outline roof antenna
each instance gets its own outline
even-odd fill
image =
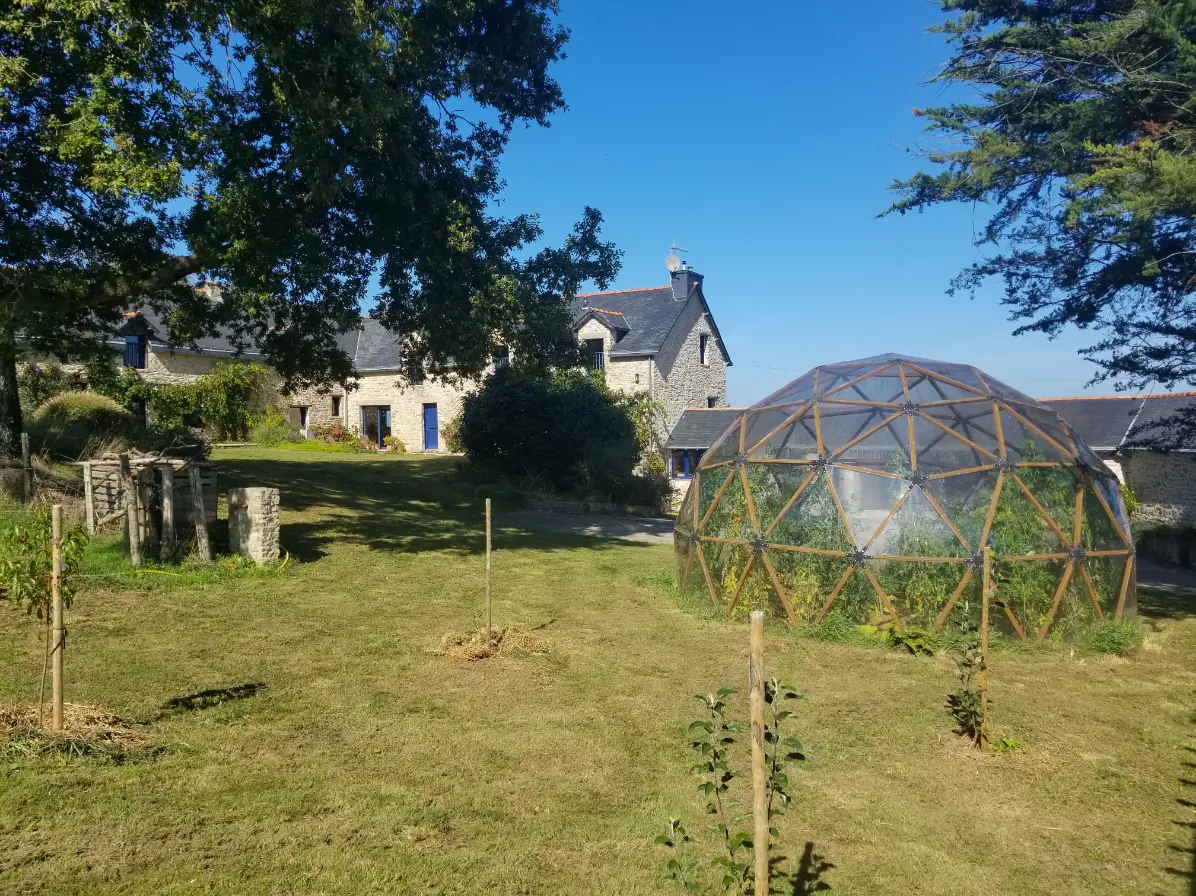
[[[681,271],[688,270],[688,266],[686,262],[679,257],[678,253],[687,253],[690,251],[677,246],[674,240],[670,253],[666,259],[666,267],[672,274]]]

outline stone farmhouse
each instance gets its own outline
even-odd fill
[[[687,406],[718,407],[726,404],[726,370],[732,363],[703,291],[703,276],[685,268],[674,272],[665,286],[578,295],[572,301],[575,333],[585,349],[590,369],[603,370],[609,387],[626,392],[644,392],[660,407],[658,435],[662,443]],[[353,361],[354,379],[323,392],[313,388],[285,396],[293,423],[303,431],[336,423],[357,428],[380,447],[387,436],[396,436],[409,451],[445,452],[444,426],[460,411],[464,396],[479,387],[481,381],[447,382],[433,377],[413,379],[403,373],[400,343],[376,320],[364,317],[358,327],[340,336],[339,343]],[[130,313],[109,344],[123,353],[124,365],[138,369],[150,383],[189,382],[212,370],[212,366],[232,357],[263,362],[262,354],[251,346],[240,351],[229,339],[220,336],[202,339],[195,348],[169,345],[166,327],[148,310]],[[511,362],[508,348],[497,348],[489,372]]]

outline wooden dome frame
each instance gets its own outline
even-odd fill
[[[818,367],[743,413],[703,456],[675,524],[679,579],[684,589],[696,585],[695,566],[715,606],[731,616],[740,606],[744,584],[754,575],[770,589],[791,625],[800,621],[774,561],[794,554],[842,559],[844,571],[808,621],[819,624],[834,607],[848,582],[860,571],[875,594],[882,621],[903,630],[907,622],[874,571],[886,564],[957,564],[960,581],[927,627],[939,631],[978,572],[982,546],[990,545],[996,564],[1038,563],[1060,570],[1045,618],[1027,619],[998,598],[1012,632],[1022,639],[1047,637],[1078,577],[1095,619],[1122,618],[1136,608],[1133,540],[1115,476],[1056,412],[970,366],[889,355]],[[911,498],[942,520],[942,531],[953,533],[952,556],[886,554],[877,541]],[[814,488],[825,489],[845,539],[842,549],[783,541],[777,526],[800,512],[799,502]],[[1003,493],[1033,508],[1053,549],[1020,554],[1002,553],[993,527]],[[877,526],[858,532],[835,481],[848,473],[891,480],[888,493],[901,492]],[[978,536],[966,537],[934,491],[954,477],[971,477],[981,492],[992,483]],[[1075,482],[1070,521],[1059,521],[1038,499],[1025,479],[1054,473],[1065,469]],[[785,478],[797,485],[776,513],[758,513],[751,477],[764,475],[773,484]],[[886,448],[897,445],[901,470],[887,469],[852,458],[880,434]],[[1090,569],[1101,562],[1111,563],[1103,592],[1098,594]],[[745,564],[737,573],[718,558],[729,550]],[[740,502],[737,517],[723,505],[733,493]],[[805,453],[794,449],[795,434],[805,443]],[[974,506],[971,519],[979,520],[982,511]]]

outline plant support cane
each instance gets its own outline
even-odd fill
[[[492,644],[492,591],[491,572],[492,568],[491,557],[492,542],[491,537],[491,498],[486,498],[485,503],[485,611],[486,615],[485,632],[485,643],[488,651]]]
[[[763,612],[758,610],[751,613],[750,622],[751,637],[749,662],[750,720],[754,830],[753,842],[755,879],[755,896],[769,896],[769,842],[768,787],[766,776],[765,737],[765,686],[763,660]]]
[[[980,640],[981,652],[980,679],[981,716],[979,746],[980,750],[987,750],[989,742],[988,717],[989,704],[988,683],[988,658],[990,599],[992,583],[991,570],[991,548],[985,546],[983,552]]]
[[[65,646],[65,630],[63,622],[62,572],[63,566],[62,537],[62,506],[57,504],[52,507],[51,591],[53,620],[52,640],[52,727],[56,732],[63,729],[63,657]]]

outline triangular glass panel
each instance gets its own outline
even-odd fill
[[[687,534],[693,533],[695,526],[695,508],[698,501],[698,489],[691,485],[682,501],[675,519],[675,527],[677,531]],[[717,470],[714,475],[717,476]]]
[[[1051,467],[1025,467],[1016,469],[1017,477],[1061,530],[1069,543],[1074,540],[1074,514],[1076,491],[1078,484],[1075,468]],[[1007,475],[1006,487],[1017,488],[1017,482]]]
[[[696,563],[693,552],[696,546],[690,535],[674,529],[674,550],[676,569],[676,583],[680,586],[684,581],[688,571],[691,560]]]
[[[811,465],[795,464],[761,464],[748,464],[748,472],[753,500],[761,532],[767,532],[780,513],[785,510],[796,493],[808,479],[813,486],[814,480],[810,477],[818,477],[817,468]]]
[[[835,466],[828,470],[844,513],[851,528],[851,536],[855,545],[861,549],[885,522],[896,503],[909,489],[909,483],[901,479]]]
[[[961,403],[920,408],[915,430],[920,449],[932,451],[937,448],[956,453],[963,459],[969,455],[959,453],[963,448],[974,452],[965,466],[971,466],[996,463],[1000,456],[999,443],[995,433],[991,402]],[[975,462],[978,455],[980,463]]]
[[[847,553],[855,548],[848,537],[826,482],[826,476],[822,473],[805,490],[800,499],[787,510],[768,536],[769,543],[798,546]]]
[[[755,536],[748,509],[739,468],[733,466],[727,469],[730,479],[701,530],[700,534],[707,537],[749,540]]]
[[[1008,481],[1003,484],[990,532],[989,543],[998,558],[1013,561],[1024,555],[1058,554],[1067,553],[1068,547],[1014,482]]]
[[[997,380],[984,373],[984,378],[989,390],[994,396],[1011,400],[1023,402],[1029,404],[1034,404],[1036,400],[1022,392],[1009,386],[1001,381]]]
[[[771,434],[780,428],[787,429],[786,421],[802,408],[803,404],[792,404],[761,411],[746,411],[747,427],[744,440],[745,453],[751,452],[752,448],[765,439],[772,440]]]
[[[845,557],[830,556],[770,548],[768,552],[769,559],[792,606],[799,623],[811,623],[816,619],[849,565]]]
[[[935,563],[886,560],[871,560],[868,564],[892,605],[905,624],[931,630],[941,611],[945,608],[969,568],[965,563]]]
[[[707,468],[713,465],[733,459],[739,452],[740,429],[742,418],[735,421],[712,445],[705,453],[699,465],[699,469]]]
[[[848,441],[840,443],[831,453],[836,462],[879,470],[899,475],[906,475],[911,472],[911,461],[909,449],[909,434],[907,418],[902,414],[895,415],[882,415],[870,422],[859,435]]]
[[[817,460],[818,452],[813,410],[809,409],[804,412],[801,417],[774,433],[768,440],[749,453],[752,458],[787,460]]]
[[[830,399],[852,401],[866,401],[897,405],[904,404],[905,398],[901,381],[894,371],[892,373],[886,372],[870,375],[834,392]]]
[[[980,450],[957,437],[953,433],[934,425],[919,413],[913,417],[914,429],[914,443],[916,447],[918,472],[925,476],[965,469],[994,465],[997,461]]]
[[[747,619],[752,611],[761,610],[769,617],[786,619],[782,604],[776,592],[761,555],[757,553],[748,568],[746,562],[734,570],[736,585],[739,589],[738,597],[734,599],[734,608],[731,614],[732,619]],[[734,594],[734,587],[728,594],[728,601]]]
[[[896,556],[965,558],[972,555],[937,511],[919,486],[915,486],[885,522],[879,532],[875,530],[864,550],[872,556]]]
[[[1114,618],[1120,597],[1126,563],[1130,560],[1128,556],[1111,556],[1109,557],[1086,557],[1084,563],[1095,595],[1104,615]]]
[[[1037,403],[1032,404],[1010,403],[1014,411],[1042,432],[1034,435],[1041,440],[1045,436],[1064,450],[1066,457],[1069,461],[1074,461],[1075,457],[1072,449],[1075,447],[1072,428],[1055,412]],[[1023,423],[1023,429],[1030,429]]]
[[[869,406],[853,405],[837,405],[822,401],[819,406],[823,448],[827,455],[833,454],[892,414],[894,410]]]
[[[1014,416],[1007,407],[1002,406],[1000,416],[1007,457],[1017,463],[1036,462],[1072,462],[1070,455],[1045,438],[1033,428]]]
[[[703,541],[698,545],[715,592],[715,596],[721,605],[726,606],[738,575],[742,571],[746,557],[750,552],[750,548],[740,545]]]
[[[768,406],[808,400],[814,394],[815,371],[811,371],[798,379],[776,391],[758,403],[762,406]]]
[[[831,607],[831,611],[839,613],[857,624],[867,624],[879,626],[886,626],[892,624],[893,620],[883,604],[864,568],[860,567],[853,571]]]
[[[927,480],[921,486],[927,497],[936,503],[966,542],[973,555],[981,549],[980,538],[990,505],[998,474],[995,470]]]
[[[939,402],[950,400],[962,399],[967,400],[986,397],[986,393],[978,386],[971,388],[963,388],[948,381],[949,377],[919,370],[906,365],[907,384],[912,376],[921,376],[925,378],[925,382],[917,387],[918,402],[922,403]]]
[[[1050,611],[1058,585],[1068,565],[1067,561],[1061,560],[1032,561],[1013,558],[1002,558],[994,566],[994,583],[996,587],[996,598],[1002,607],[1008,607],[1028,639],[1033,639],[1044,624],[1050,620]]]
[[[1077,641],[1080,637],[1097,618],[1081,569],[1077,565],[1059,604],[1052,621],[1049,636],[1052,640]]]
[[[700,529],[701,524],[707,515],[728,476],[732,474],[734,468],[725,466],[709,471],[699,471],[696,478],[689,491],[689,495],[696,495],[697,508],[694,517],[696,520],[695,526]]]
[[[986,386],[982,385],[972,369],[953,366],[949,367],[943,366],[909,365],[913,367],[920,368],[930,375],[933,387],[947,399],[962,398],[988,397],[990,393]]]
[[[1125,541],[1105,509],[1099,501],[1094,489],[1098,488],[1115,515],[1123,505],[1119,491],[1114,492],[1107,479],[1101,478],[1092,481],[1085,490],[1083,505],[1082,546],[1085,550],[1122,550],[1131,547]],[[1110,492],[1116,503],[1109,501]]]

